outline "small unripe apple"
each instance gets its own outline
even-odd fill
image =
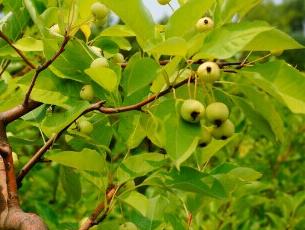
[[[18,156],[15,152],[12,152],[12,155],[14,167],[15,169],[19,167],[19,162],[20,164]]]
[[[138,229],[136,225],[133,223],[131,222],[127,222],[119,226],[119,230],[137,230]]]
[[[233,135],[235,131],[235,127],[233,123],[229,120],[226,120],[222,125],[218,127],[214,127],[213,132],[212,130],[212,135],[215,139],[220,140],[225,140]]]
[[[123,55],[120,53],[115,54],[112,58],[112,60],[114,63],[121,64],[119,63],[124,63],[125,60]]]
[[[171,0],[158,0],[158,3],[162,5],[166,5],[170,3]]]
[[[91,5],[91,11],[93,15],[96,19],[100,20],[104,18],[108,15],[109,11],[109,10],[104,4],[97,2]]]
[[[228,119],[229,115],[229,110],[227,106],[223,103],[219,102],[215,102],[208,105],[206,109],[206,114],[207,120],[216,125],[217,126],[219,126]]]
[[[196,24],[196,28],[198,32],[202,32],[210,30],[214,27],[214,22],[211,18],[207,17],[205,17],[200,19],[199,19]]]
[[[95,25],[98,27],[102,27],[105,26],[105,25],[108,21],[108,16],[105,17],[100,19],[98,19],[95,21]]]
[[[125,61],[123,54],[119,53],[115,54],[112,58],[112,61],[117,64],[124,63]]]
[[[84,224],[86,223],[89,218],[87,217],[83,218],[79,223],[79,227],[80,227]],[[97,230],[98,228],[96,224],[95,226],[91,227],[90,230]]]
[[[192,99],[189,99],[184,101],[181,107],[180,114],[183,119],[188,122],[195,123],[199,122],[203,117],[205,113],[205,109],[204,105],[200,102],[196,100]]]
[[[104,57],[102,57],[95,59],[91,64],[90,66],[91,68],[104,67],[108,68],[109,66],[108,60]]]
[[[94,128],[92,123],[86,120],[82,120],[80,121],[79,121],[77,125],[78,125],[79,131],[84,134],[88,135],[92,132]]]
[[[204,82],[208,83],[212,83],[220,79],[220,69],[217,63],[213,62],[205,62],[198,67],[197,72],[198,77],[203,79]]]
[[[206,147],[212,140],[212,135],[211,133],[213,129],[211,128],[206,127],[202,127],[202,131],[198,144],[199,147]]]
[[[92,86],[90,85],[84,85],[81,90],[80,93],[80,97],[84,100],[86,100],[91,101],[94,97],[94,91]]]

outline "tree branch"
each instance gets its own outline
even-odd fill
[[[41,219],[41,218],[36,215],[23,212],[20,207],[18,198],[17,187],[13,162],[12,151],[10,146],[7,141],[6,132],[6,128],[4,122],[0,120],[0,184],[0,229],[22,230],[33,230],[38,229],[43,230],[47,230],[47,228]]]
[[[41,159],[44,154],[49,150],[52,145],[62,134],[65,131],[80,117],[85,114],[92,111],[98,111],[105,114],[112,114],[130,111],[135,110],[140,110],[144,106],[152,102],[158,98],[165,95],[170,92],[174,89],[178,88],[188,83],[189,79],[186,79],[173,86],[171,86],[164,90],[151,96],[147,99],[140,102],[132,105],[112,108],[108,108],[103,106],[105,102],[103,101],[93,104],[74,120],[71,122],[58,133],[49,139],[44,146],[41,147],[24,166],[17,177],[17,181],[19,188],[21,185],[21,183],[24,178],[29,172]],[[194,80],[194,77],[191,79]]]
[[[114,197],[119,188],[115,187],[110,188],[106,194],[106,200],[102,202],[99,204],[98,205],[90,216],[86,221],[86,222],[81,225],[83,226],[80,226],[79,230],[87,230],[91,228],[92,226],[96,225],[96,221],[98,217],[103,211],[105,208],[105,203],[108,204]]]
[[[36,69],[36,66],[24,55],[22,51],[15,47],[12,41],[1,31],[0,32],[0,37],[10,46],[16,51],[19,56],[23,59],[25,63],[33,69]]]
[[[63,53],[65,49],[65,47],[70,39],[66,31],[66,33],[64,37],[64,39],[61,45],[59,50],[55,53],[53,57],[47,61],[41,66],[39,66],[36,70],[34,77],[32,79],[31,83],[27,92],[24,100],[23,105],[27,105],[29,101],[30,97],[30,95],[33,89],[37,79],[40,73],[46,69]]]
[[[19,105],[7,111],[0,113],[0,119],[6,124],[10,123],[21,117],[31,111],[42,105],[42,103],[30,100],[27,105]]]

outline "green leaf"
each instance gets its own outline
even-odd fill
[[[166,117],[163,117],[164,122],[163,127],[164,125],[165,137],[165,145],[164,147],[168,155],[174,163],[179,170],[180,165],[185,161],[193,154],[197,147],[201,129],[199,124],[193,124],[186,122],[179,117],[181,116],[177,113],[173,113]],[[174,111],[177,109],[172,106],[167,109],[170,111]]]
[[[138,192],[134,191],[131,192],[123,195],[118,198],[120,199],[136,210],[140,212],[143,216],[146,216],[147,208],[148,208],[149,200],[142,194]]]
[[[65,167],[61,167],[61,171],[60,177],[62,185],[63,188],[69,201],[71,201],[74,203],[78,202],[80,200],[81,196],[81,187],[80,178],[79,174],[75,173],[71,168]]]
[[[263,32],[273,29],[262,22],[242,22],[244,23],[233,24],[229,24],[222,27],[216,29],[211,32],[206,38],[200,52],[194,56],[194,60],[202,59],[207,58],[214,58],[225,59],[229,58],[233,56],[240,51],[250,42],[258,35]]]
[[[303,90],[305,86],[305,75],[283,61],[275,61],[263,64],[258,64],[253,67],[245,69],[246,72],[251,72],[253,78],[252,82],[256,84],[261,88],[265,90],[273,96],[278,100],[286,105],[292,112],[305,114],[305,91]],[[262,82],[259,78],[263,78],[267,83]],[[267,85],[268,81],[271,86]]]
[[[285,33],[281,31],[274,28],[273,29],[263,32],[258,35],[248,44],[243,48],[243,50],[254,51],[272,51],[283,50],[296,49],[300,49],[304,48],[304,47],[288,35]]]
[[[105,154],[98,153],[97,151],[89,149],[83,149],[83,150],[79,152],[69,151],[62,151],[52,150],[48,152],[47,158],[51,160],[60,164],[80,170],[92,171],[96,172],[103,173],[107,170],[105,155]]]
[[[154,171],[158,169],[164,165],[166,161],[166,159],[164,155],[156,153],[142,153],[142,154],[131,156],[124,160],[120,166],[117,171],[117,176],[120,184],[121,183],[122,183],[140,176],[143,176],[147,174],[152,171]]]
[[[234,15],[238,15],[238,19],[240,20],[248,11],[261,2],[261,0],[246,0],[248,1],[240,0],[224,0],[224,1],[221,6],[221,15],[222,21],[223,23],[230,22],[231,22]]]
[[[50,116],[46,116],[43,121],[42,124],[42,129],[45,134],[49,137],[55,134],[60,132],[62,130],[68,125],[72,122],[77,119],[78,116],[82,114],[84,110],[88,108],[88,102],[82,101],[78,101],[77,103],[73,102],[73,106],[62,112],[56,113],[54,113]]]
[[[252,127],[258,131],[260,133],[266,137],[270,140],[274,140],[275,136],[270,125],[266,119],[251,105],[250,105],[246,99],[239,97],[233,96],[232,98],[236,105],[240,107],[240,108],[246,116],[247,119],[252,123]]]
[[[147,52],[148,52],[159,55],[181,56],[185,56],[187,52],[187,43],[184,39],[177,37],[172,37],[160,43],[147,50]]]
[[[142,58],[142,59],[135,61],[130,67],[130,71],[127,77],[128,78],[128,82],[127,87],[128,95],[130,95],[135,92],[143,88],[151,83],[155,78],[156,77],[159,66],[153,59],[149,58]]]
[[[213,177],[189,167],[181,167],[180,171],[174,170],[167,176],[166,185],[183,191],[193,192],[218,198],[226,198],[226,193],[223,187],[219,181]]]
[[[253,169],[244,167],[238,167],[233,169],[229,172],[229,174],[234,176],[238,178],[243,181],[254,181],[258,179],[262,176],[262,174],[258,172]]]
[[[107,28],[101,32],[100,36],[106,36],[123,37],[133,37],[137,35],[127,26],[125,25],[114,25],[112,26]]]
[[[9,12],[2,17],[0,22],[1,26],[1,31],[13,41],[20,37],[20,34],[23,33],[24,29],[27,25],[29,21],[30,18],[28,13],[26,9],[23,4],[23,0],[10,1],[12,0],[3,0],[3,5],[4,7],[2,11],[5,12]],[[7,47],[9,46],[2,38],[0,41],[0,47]]]
[[[78,81],[84,82],[88,82],[88,77],[83,71],[88,68],[95,57],[84,42],[78,39],[74,38],[75,39],[70,40],[66,47],[64,52],[57,58],[49,68],[55,75],[62,78],[66,78]],[[44,53],[47,59],[49,59],[58,51],[59,47],[57,40],[51,39],[43,39],[44,47]]]
[[[175,11],[173,15],[170,17],[166,27],[165,34],[166,38],[175,37],[180,37],[186,34],[191,29],[195,27],[197,20],[203,16],[211,7],[215,0],[189,0],[188,2]]]
[[[283,122],[280,116],[276,110],[273,104],[273,101],[270,100],[265,93],[260,92],[253,88],[245,85],[243,85],[240,89],[252,103],[256,111],[262,115],[269,123],[271,127],[273,132],[277,138],[281,143],[284,139],[284,129]]]
[[[28,52],[29,51],[43,51],[43,44],[41,40],[37,40],[31,37],[26,37],[19,39],[15,44],[14,43],[15,47],[22,51]]]
[[[123,5],[121,0],[99,0],[106,5],[117,14],[128,27],[133,31],[134,31],[140,44],[144,47],[148,45],[150,40],[154,39],[155,33],[155,25],[151,15],[149,11],[145,7],[141,0],[125,0]]]
[[[215,140],[213,139],[211,143],[207,146],[204,148],[200,149],[197,153],[197,158],[199,162],[200,165],[202,165],[209,161],[212,156],[213,156],[219,151],[232,141],[232,140],[236,138],[237,135],[233,135],[233,136],[226,140]]]
[[[116,90],[118,85],[118,79],[116,74],[112,69],[103,67],[93,67],[95,68],[90,68],[85,70],[85,73],[93,80],[105,89],[110,92],[112,92]]]
[[[43,33],[44,29],[44,27],[43,23],[36,10],[34,3],[33,4],[32,0],[23,0],[24,5],[28,11],[30,15],[32,20],[36,26],[37,26],[41,33]]]

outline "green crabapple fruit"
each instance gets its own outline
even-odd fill
[[[207,31],[213,28],[214,26],[214,22],[211,18],[207,17],[203,17],[205,18],[201,18],[197,21],[196,26],[196,28],[198,32],[202,32]]]
[[[212,133],[212,128],[208,127],[202,127],[202,133],[199,140],[198,145],[200,147],[206,147],[212,140],[212,136],[211,131]]]
[[[109,10],[104,4],[97,2],[91,5],[91,11],[93,15],[96,19],[100,20],[104,18],[108,15],[109,11]]]
[[[77,125],[78,125],[79,130],[81,133],[89,135],[92,132],[94,128],[91,122],[90,122],[86,120],[83,120],[79,121]]]
[[[217,63],[213,62],[205,62],[198,67],[197,72],[198,77],[202,79],[204,82],[208,83],[212,83],[220,79],[220,69]]]
[[[120,224],[119,230],[137,230],[138,229],[136,225],[134,223],[130,222],[127,222],[123,224],[121,226]]]
[[[12,152],[12,156],[13,160],[14,168],[18,168],[19,164],[19,160],[18,155],[14,152]]]
[[[84,85],[81,90],[80,93],[80,97],[84,100],[86,100],[91,101],[94,97],[94,91],[92,86],[90,85]]]
[[[188,122],[194,123],[198,123],[203,117],[205,112],[205,108],[203,104],[200,102],[196,100],[193,99],[189,99],[184,101],[181,107],[180,114],[183,119]]]
[[[223,103],[219,102],[215,102],[208,105],[206,109],[206,114],[207,120],[216,125],[217,126],[219,126],[228,119],[229,115],[229,110],[227,106]]]
[[[120,53],[115,54],[112,58],[112,61],[117,64],[124,63],[125,59],[124,61],[124,56]]]
[[[212,135],[215,139],[220,140],[225,140],[230,137],[234,134],[235,130],[234,124],[229,120],[226,120],[222,125],[218,127],[214,127],[214,129],[212,131]]]
[[[90,67],[92,68],[103,67],[107,67],[105,68],[109,67],[109,65],[108,61],[105,57],[101,57],[96,59],[91,63]]]
[[[158,0],[158,3],[162,5],[166,5],[170,3],[171,0]]]

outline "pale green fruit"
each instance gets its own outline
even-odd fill
[[[170,3],[171,0],[158,0],[158,3],[162,5],[166,5]]]
[[[229,116],[229,110],[227,106],[223,103],[219,102],[215,102],[208,105],[206,109],[206,116],[208,121],[218,126],[220,126],[223,122],[227,120]]]
[[[214,27],[214,22],[211,18],[207,17],[205,17],[200,19],[199,19],[196,24],[196,28],[198,32],[202,32],[210,30]]]
[[[202,130],[200,138],[198,144],[199,147],[206,147],[212,140],[212,135],[211,133],[213,129],[211,128],[206,127],[202,127]]]
[[[94,127],[92,123],[86,120],[82,120],[78,122],[78,126],[79,130],[81,133],[89,135],[92,131],[93,131]]]
[[[13,160],[14,168],[18,168],[19,166],[19,162],[20,164],[18,156],[15,152],[12,152],[12,156]]]
[[[272,50],[270,53],[275,56],[281,56],[283,54],[284,50],[278,49],[276,50]]]
[[[95,25],[99,27],[101,27],[105,26],[105,25],[108,21],[108,16],[105,17],[101,19],[97,19],[95,22]]]
[[[198,67],[197,72],[198,77],[202,79],[204,82],[208,83],[212,83],[220,79],[220,69],[216,62],[205,62]]]
[[[94,98],[94,91],[92,86],[90,85],[86,85],[84,86],[83,86],[80,92],[80,96],[83,100],[87,100],[90,101]]]
[[[109,10],[104,4],[97,2],[91,5],[91,11],[93,15],[96,19],[100,20],[104,18],[108,15],[109,11]]]
[[[80,228],[88,219],[88,217],[83,218],[80,222],[79,225]],[[96,225],[92,227],[91,226],[90,230],[97,230],[98,228]]]
[[[198,123],[203,117],[205,112],[205,108],[203,104],[200,102],[196,100],[192,99],[189,99],[184,101],[181,107],[180,114],[183,119],[188,122],[194,123]]]
[[[131,222],[127,222],[119,226],[119,230],[137,230],[138,229],[136,225],[133,223]]]
[[[226,120],[222,125],[218,127],[214,127],[213,132],[212,130],[212,135],[215,139],[220,140],[225,140],[233,135],[235,131],[235,127],[233,123],[229,120]]]
[[[104,57],[101,57],[96,59],[91,63],[90,67],[93,68],[103,67],[108,68],[109,66],[108,60]]]
[[[120,53],[115,54],[112,58],[112,60],[114,63],[121,64],[119,63],[124,63],[125,60],[123,55]]]

